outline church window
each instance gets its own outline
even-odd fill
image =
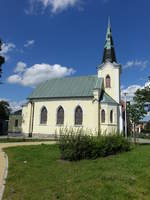
[[[113,110],[111,110],[110,113],[110,123],[113,123]]]
[[[111,86],[111,80],[109,75],[107,75],[106,78],[106,88],[110,88]]]
[[[64,109],[60,106],[57,111],[57,124],[61,125],[64,124]]]
[[[18,125],[18,119],[16,119],[15,122],[15,126],[17,129]]]
[[[40,122],[42,124],[47,124],[47,111],[46,107],[43,107],[41,111]]]
[[[104,123],[105,123],[105,110],[102,110],[101,113],[101,122]]]
[[[82,125],[83,119],[83,112],[81,107],[79,106],[78,106],[75,111],[75,125]]]

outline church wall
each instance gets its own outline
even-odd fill
[[[75,128],[79,128],[84,127],[84,129],[89,129],[93,131],[97,130],[98,126],[98,120],[97,122],[98,114],[98,109],[97,104],[92,102],[92,98],[90,99],[73,99],[51,100],[39,101],[35,101],[34,108],[34,112],[33,131],[33,135],[36,134],[55,134],[56,130],[59,131],[60,128],[66,128],[66,127],[70,128],[74,127]],[[82,107],[83,113],[83,122],[82,126],[78,126],[74,125],[74,118],[75,110],[78,105]],[[56,124],[57,110],[59,106],[62,106],[64,110],[64,125],[60,126]],[[41,125],[40,122],[40,113],[41,109],[44,105],[48,110],[48,114],[47,125]]]
[[[117,131],[119,127],[118,126],[118,106],[116,105],[105,104],[101,104],[100,111],[100,129],[102,134],[106,133],[106,134],[110,133],[115,132]],[[104,109],[105,111],[105,123],[102,123],[101,115],[101,111]],[[110,122],[110,113],[112,109],[113,111],[113,123]]]
[[[100,78],[104,78],[104,88],[106,92],[107,93],[118,103],[120,103],[120,69],[118,67],[114,67],[112,63],[107,62],[106,64],[98,69],[98,77]],[[105,80],[107,75],[109,75],[111,79],[111,86],[110,88],[106,88],[106,84]]]
[[[31,105],[29,102],[28,104],[23,106],[22,111],[22,131],[24,134],[28,134],[29,132],[30,117]]]

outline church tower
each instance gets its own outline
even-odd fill
[[[108,26],[106,35],[106,39],[105,43],[103,56],[102,63],[99,67],[98,65],[98,77],[104,79],[104,88],[105,92],[111,96],[119,105],[120,103],[120,83],[121,65],[119,64],[117,64],[117,62],[114,45],[111,28],[110,19],[108,19]]]

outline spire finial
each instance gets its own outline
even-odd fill
[[[108,27],[111,27],[110,15],[109,17],[108,15]]]
[[[108,18],[108,26],[106,35],[106,39],[104,48],[103,61],[102,61],[103,63],[107,61],[112,62],[117,62],[116,60],[115,51],[114,47],[112,34],[110,20],[110,15]]]

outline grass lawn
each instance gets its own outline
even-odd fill
[[[11,148],[4,150],[7,152],[9,159],[9,171],[3,200],[54,200],[58,199],[65,200],[128,200],[132,199],[139,200],[150,200],[150,145],[138,146],[133,150],[131,152],[123,153],[119,155],[93,160],[85,160],[78,162],[66,162],[59,160],[59,151],[57,145],[38,145],[40,146],[16,147]]]

